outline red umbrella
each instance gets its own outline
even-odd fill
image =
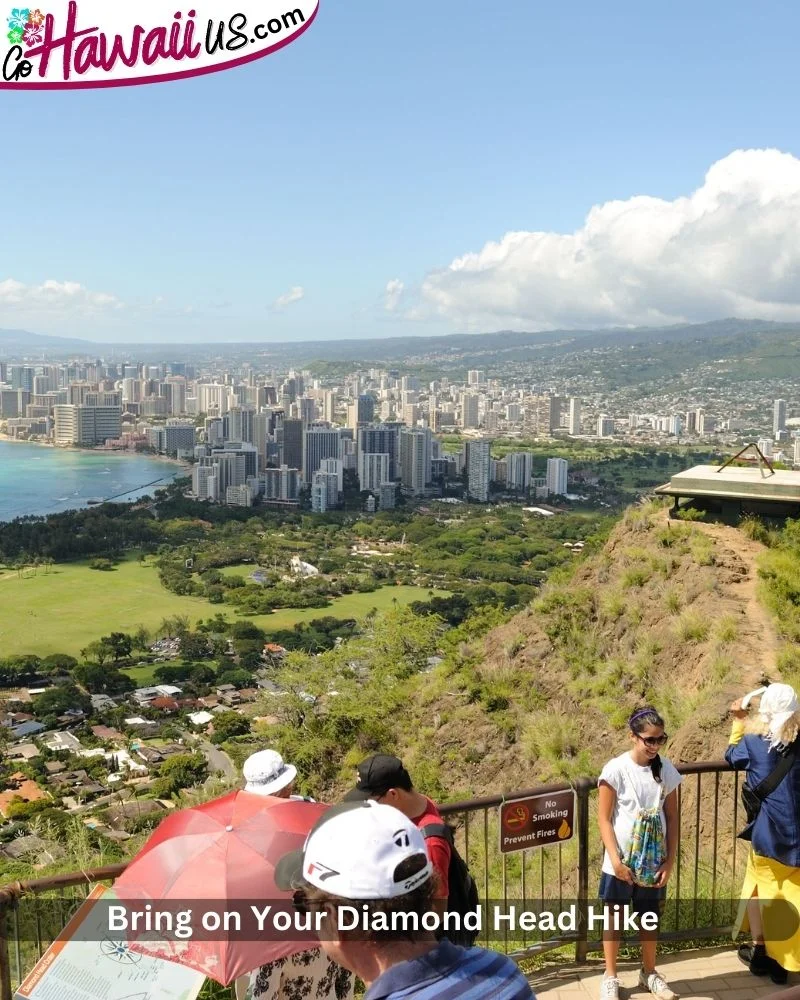
[[[115,884],[117,898],[127,906],[128,938],[136,949],[195,969],[224,985],[264,964],[314,946],[313,936],[275,927],[272,919],[277,908],[293,917],[290,895],[276,888],[273,868],[284,854],[302,847],[308,832],[328,806],[324,804],[261,796],[238,790],[219,799],[173,813],[163,821]],[[190,934],[179,932],[180,913],[191,909]],[[267,904],[273,907],[260,930],[251,905],[261,913]],[[134,911],[140,914],[138,928],[132,928]],[[203,926],[203,916],[211,914],[209,925]],[[225,914],[239,913],[238,927],[236,917],[225,918]]]

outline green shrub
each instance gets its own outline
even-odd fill
[[[736,640],[738,633],[738,623],[735,617],[728,615],[724,615],[718,622],[714,633],[717,640],[722,643],[730,643]]]
[[[709,623],[694,612],[684,612],[680,617],[676,625],[676,635],[680,642],[703,642],[709,635]]]

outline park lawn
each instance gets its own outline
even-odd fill
[[[162,587],[154,566],[140,564],[135,558],[119,563],[112,572],[90,570],[86,563],[60,564],[21,579],[15,572],[0,573],[0,657],[22,653],[32,653],[42,656],[58,652],[79,656],[80,650],[93,640],[114,631],[134,632],[140,625],[154,631],[167,617],[186,616],[192,623],[220,612],[230,620],[249,620],[268,631],[290,627],[297,622],[325,616],[344,618],[361,617],[374,607],[380,610],[391,607],[393,597],[402,605],[428,598],[428,590],[422,587],[392,586],[367,594],[356,593],[333,600],[328,608],[288,609],[271,614],[242,618],[226,605],[212,605],[202,598],[176,595]],[[153,667],[136,667],[130,673],[145,686],[150,683]]]
[[[136,683],[137,688],[154,686],[156,683],[154,673],[157,668],[163,664],[153,663],[128,668],[124,668],[124,673],[131,677]]]

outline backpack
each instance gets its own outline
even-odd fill
[[[424,826],[420,831],[425,839],[432,837],[438,837],[447,841],[451,850],[448,874],[448,889],[447,912],[457,913],[461,916],[462,927],[458,930],[451,927],[441,932],[440,936],[445,936],[454,944],[467,948],[472,947],[478,935],[478,931],[464,929],[463,918],[467,913],[479,911],[480,899],[476,882],[470,873],[466,863],[459,853],[454,842],[454,829],[445,823],[435,823]]]

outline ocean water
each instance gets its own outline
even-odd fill
[[[174,463],[129,453],[77,451],[45,447],[39,445],[0,441],[0,522],[24,515],[44,515],[86,507],[89,499],[116,497],[122,502],[147,494],[183,473],[182,467]]]

